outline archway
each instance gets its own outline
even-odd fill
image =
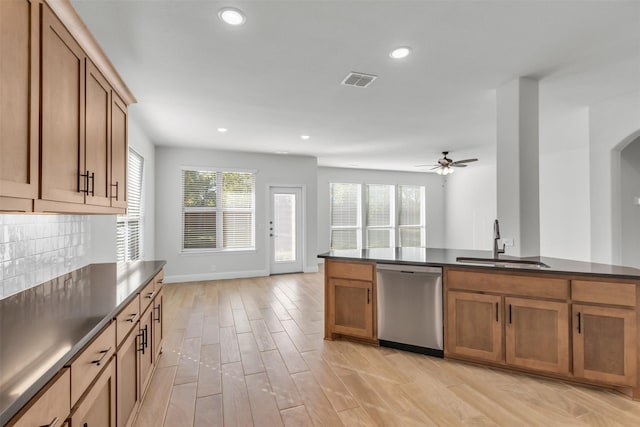
[[[640,136],[632,141],[624,148],[620,152],[620,230],[620,240],[621,260],[623,265],[640,268]]]

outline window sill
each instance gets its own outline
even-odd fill
[[[250,249],[213,249],[191,250],[179,250],[178,254],[181,256],[189,256],[193,255],[196,256],[200,255],[223,254],[244,254],[257,253],[257,250],[254,248]]]

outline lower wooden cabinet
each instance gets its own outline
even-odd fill
[[[123,342],[116,355],[117,391],[117,414],[118,426],[127,427],[131,425],[141,400],[140,379],[140,360],[139,355],[141,352],[142,337],[139,331],[139,324],[137,321],[135,327]]]
[[[607,307],[574,304],[572,308],[573,324],[573,353],[574,373],[575,377],[618,385],[637,386],[637,319],[635,310]]]
[[[524,368],[563,374],[569,374],[569,308],[568,303],[505,297],[505,323],[506,327],[505,334],[506,364]]]
[[[61,425],[66,419],[71,411],[70,393],[69,393],[71,382],[69,368],[63,368],[58,374],[32,401],[31,405],[24,409],[9,422],[6,426],[19,427],[47,426],[54,424]]]
[[[503,362],[502,341],[502,297],[498,296],[474,293],[450,291],[447,295],[447,335],[446,352],[493,362]]]
[[[163,339],[163,292],[161,288],[157,293],[154,301],[152,305],[153,311],[152,340],[153,353],[154,363],[156,362],[161,352]]]
[[[139,332],[141,337],[139,361],[140,379],[140,389],[142,395],[144,393],[151,377],[154,359],[153,356],[152,338],[153,316],[153,310],[149,307],[142,316],[140,320]]]
[[[85,427],[116,427],[116,363],[112,358],[88,392],[80,402],[71,417],[71,425]]]
[[[376,310],[375,264],[326,260],[325,265],[325,338],[330,339],[337,337],[352,337],[358,339],[362,339],[372,342],[377,342]]]

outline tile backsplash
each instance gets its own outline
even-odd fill
[[[0,299],[8,296],[89,264],[91,225],[88,216],[74,215],[12,215],[0,214]]]

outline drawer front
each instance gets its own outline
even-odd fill
[[[116,317],[116,336],[117,346],[120,346],[128,334],[133,328],[140,317],[140,298],[137,294],[134,299],[123,309],[120,312]]]
[[[116,328],[115,322],[111,322],[108,327],[101,332],[96,339],[89,344],[71,364],[71,397],[72,405],[75,405],[91,383],[109,361],[115,352],[116,338],[115,340]]]
[[[70,370],[64,367],[57,376],[34,398],[35,402],[20,415],[9,423],[8,426],[22,427],[47,426],[57,420],[57,425],[62,425],[70,413],[71,406],[70,395]]]
[[[354,263],[344,262],[328,261],[328,277],[332,277],[368,281],[372,281],[374,276],[374,264],[366,263]]]
[[[453,289],[468,290],[478,292],[487,292],[498,293],[506,295],[523,296],[557,299],[565,300],[569,298],[569,281],[564,279],[525,275],[518,275],[511,273],[500,274],[471,271],[465,271],[446,269],[446,283],[447,289]]]
[[[597,281],[572,280],[571,285],[572,297],[573,301],[586,302],[634,307],[636,306],[636,284],[632,283],[617,283]]]
[[[155,284],[155,280],[151,280],[143,289],[140,294],[140,310],[143,314],[150,305],[155,295],[155,289],[154,291]]]
[[[164,270],[161,270],[155,277],[153,281],[154,283],[154,291],[157,293],[161,288],[163,283],[164,277]]]

